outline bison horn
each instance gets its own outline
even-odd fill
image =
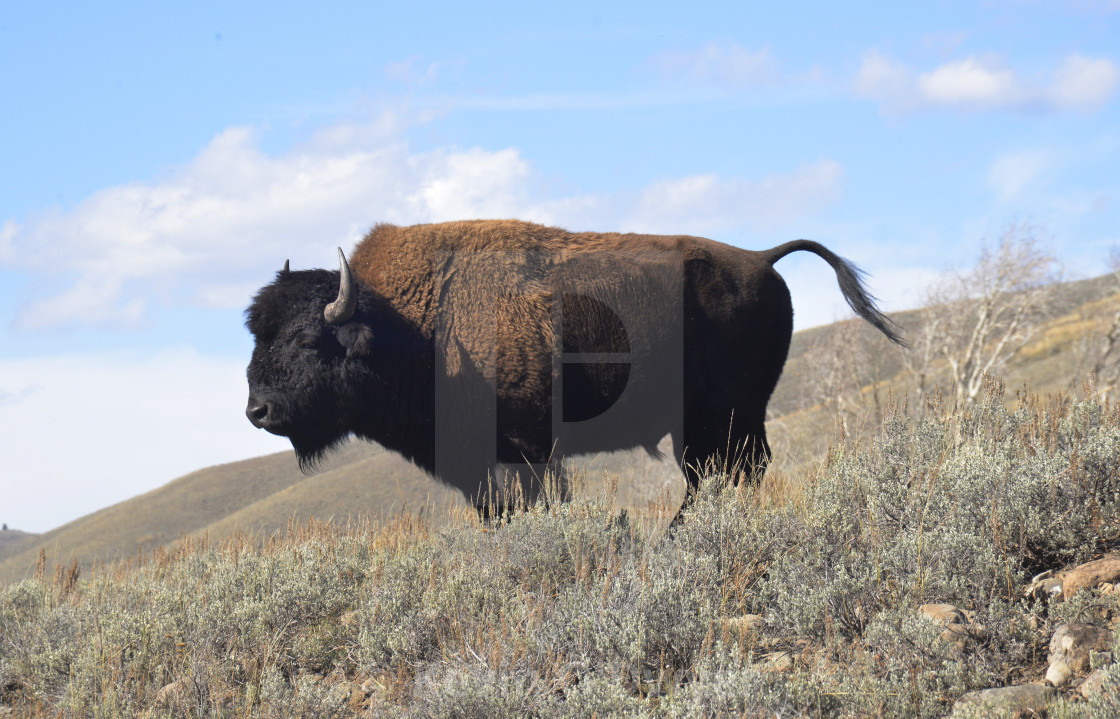
[[[282,270],[282,274],[288,274],[290,271],[290,260],[286,259],[285,264]]]
[[[357,294],[354,290],[352,282],[350,270],[343,251],[339,247],[340,269],[340,287],[337,299],[326,307],[324,311],[324,318],[328,324],[337,325],[342,324],[350,320],[356,310],[357,300]]]

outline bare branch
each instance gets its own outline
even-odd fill
[[[976,266],[966,270],[948,269],[927,292],[928,319],[915,338],[915,351],[904,361],[909,372],[919,380],[918,392],[924,392],[935,358],[943,359],[948,368],[955,401],[959,404],[974,402],[982,390],[984,374],[997,373],[1034,337],[1039,326],[1048,315],[1050,299],[1061,276],[1058,260],[1040,247],[1034,231],[1028,227],[1011,225],[994,246],[985,243]]]

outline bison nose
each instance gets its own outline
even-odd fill
[[[246,415],[251,423],[258,428],[266,428],[269,423],[269,419],[270,405],[266,402],[260,401],[255,398],[250,397],[246,410]]]

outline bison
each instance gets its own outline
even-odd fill
[[[764,424],[766,407],[786,361],[793,325],[789,290],[772,265],[791,252],[810,251],[831,264],[848,305],[895,343],[904,344],[893,323],[878,310],[856,267],[814,241],[796,240],[765,251],[749,251],[699,237],[574,232],[517,221],[465,221],[404,227],[378,224],[359,242],[348,261],[340,249],[340,271],[284,269],[256,295],[245,314],[256,344],[248,368],[249,397],[246,413],[253,425],[290,439],[302,468],[309,472],[326,451],[352,435],[377,442],[467,495],[485,516],[512,503],[509,487],[490,484],[500,468],[518,468],[519,488],[530,501],[540,492],[541,469],[554,469],[564,455],[643,447],[656,456],[658,440],[668,434],[691,491],[697,486],[702,463],[714,456],[759,478],[770,456]]]

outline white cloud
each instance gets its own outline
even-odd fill
[[[954,107],[965,109],[982,109],[1011,106],[1022,102],[1024,95],[1015,74],[988,61],[971,57],[961,61],[948,63],[918,77],[916,81],[918,94],[925,103],[935,106]]]
[[[42,391],[42,387],[35,385],[25,385],[14,390],[6,390],[0,387],[0,407],[11,406],[22,402],[36,393]]]
[[[720,178],[712,174],[697,175],[654,183],[641,192],[631,212],[628,227],[635,230],[654,232],[713,232],[741,226],[762,230],[769,230],[820,210],[837,199],[842,186],[843,168],[837,162],[825,161],[798,169],[788,174],[772,175],[760,180],[736,178]]]
[[[671,76],[682,75],[692,80],[712,81],[722,84],[738,87],[760,85],[773,81],[777,75],[776,65],[767,48],[751,51],[734,44],[727,46],[710,44],[698,50],[661,53],[653,58],[652,62],[664,75]]]
[[[0,227],[0,262],[11,256],[11,247],[15,237],[19,229],[19,225],[15,221],[8,219]]]
[[[704,103],[723,96],[722,92],[713,91],[708,88],[691,87],[668,94],[661,88],[650,90],[597,92],[531,92],[523,95],[497,96],[478,95],[456,98],[448,104],[458,109],[492,112],[519,111],[546,112],[558,110],[604,112],[625,110],[654,109],[683,104]]]
[[[230,128],[213,139],[193,160],[162,181],[121,185],[96,192],[68,211],[54,210],[0,227],[0,265],[37,277],[15,320],[26,330],[71,326],[126,326],[142,324],[153,307],[183,304],[212,308],[244,307],[253,291],[289,257],[293,267],[328,266],[335,246],[349,247],[375,222],[415,223],[479,217],[515,217],[578,228],[702,232],[736,227],[771,228],[809,215],[836,198],[843,170],[835,162],[824,162],[758,180],[704,175],[664,180],[643,189],[609,195],[544,196],[535,190],[534,171],[517,149],[442,149],[412,154],[395,131],[399,119],[379,118],[368,131],[352,124],[324,129],[306,145],[281,154],[263,153],[251,128]]]
[[[37,330],[75,323],[86,325],[110,325],[130,327],[142,324],[146,316],[147,303],[143,298],[121,299],[121,278],[110,276],[102,278],[89,275],[80,277],[74,285],[61,293],[27,305],[17,317],[16,325],[22,329]]]
[[[200,467],[291,448],[287,441],[252,428],[242,413],[242,403],[247,395],[243,360],[224,360],[185,350],[152,354],[119,352],[0,361],[0,436],[20,439],[4,443],[4,472],[19,481],[4,482],[3,521],[16,528],[42,532],[89,512],[147,491]]]
[[[232,128],[219,135],[191,162],[166,181],[116,186],[94,193],[71,210],[46,212],[20,223],[7,221],[0,232],[0,261],[8,267],[52,278],[78,278],[54,296],[35,296],[24,306],[16,323],[31,329],[70,323],[121,325],[142,321],[148,301],[164,302],[186,293],[192,305],[246,304],[248,293],[237,297],[233,289],[253,286],[289,256],[297,266],[321,265],[334,246],[351,246],[375,221],[414,222],[473,216],[514,215],[525,205],[523,183],[529,168],[515,150],[444,150],[412,155],[402,143],[384,142],[370,146],[350,130],[325,139],[322,133],[308,146],[279,156],[262,153],[250,128]]]
[[[511,149],[491,152],[475,148],[466,152],[452,154],[429,163],[422,159],[417,164],[425,166],[418,186],[405,201],[415,215],[435,221],[515,216],[527,206],[524,184],[531,174],[529,164],[522,159],[517,150]]]
[[[1054,80],[1049,88],[1048,93],[1054,104],[1060,107],[1092,109],[1100,105],[1109,99],[1120,84],[1120,71],[1115,64],[1107,60],[1087,58],[1079,55],[1070,55],[1056,70]]]
[[[385,68],[385,74],[388,79],[405,84],[416,84],[420,85],[432,83],[437,79],[442,64],[438,62],[425,63],[422,58],[415,56],[401,61],[388,64]]]
[[[888,112],[910,112],[927,109],[953,109],[967,111],[1040,109],[1052,111],[1069,110],[1092,110],[1110,100],[1120,83],[1120,70],[1111,60],[1087,58],[1076,54],[1066,57],[1047,76],[1029,77],[1004,66],[993,57],[975,56],[942,64],[926,72],[918,73],[873,49],[865,54],[853,83],[856,96],[876,101]]]
[[[911,91],[912,80],[910,70],[873,49],[865,53],[860,67],[854,80],[854,89],[858,96],[879,101],[889,105],[900,103]]]

